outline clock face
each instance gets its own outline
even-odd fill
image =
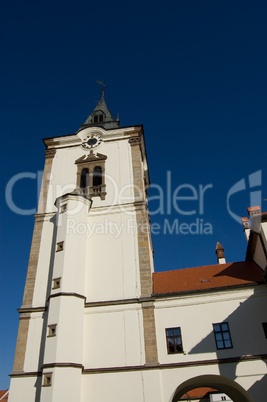
[[[93,134],[86,136],[83,140],[82,145],[84,148],[91,149],[96,147],[99,146],[102,141],[102,136],[98,134]]]

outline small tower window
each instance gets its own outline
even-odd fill
[[[60,277],[58,278],[54,278],[53,281],[53,285],[52,289],[56,289],[60,288],[61,283],[61,279]]]
[[[60,213],[63,213],[67,211],[67,204],[62,204],[64,205],[61,205],[60,209]]]
[[[43,386],[51,386],[52,384],[52,373],[45,373],[43,376]]]
[[[80,186],[81,188],[85,188],[89,186],[89,169],[87,168],[83,168],[81,174]]]
[[[56,246],[56,252],[62,251],[64,246],[64,242],[62,241],[60,242],[58,242]]]
[[[54,325],[48,325],[48,335],[46,336],[51,337],[52,337],[56,336],[56,324],[52,324]]]
[[[102,185],[102,168],[100,166],[96,166],[94,169],[93,174],[93,187],[100,186]]]

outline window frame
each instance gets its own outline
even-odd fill
[[[267,338],[267,322],[262,322],[262,326],[264,333],[266,340]]]
[[[92,118],[93,123],[99,124],[100,123],[104,122],[104,113],[101,111],[97,111],[93,116],[93,120]]]
[[[181,330],[181,327],[172,327],[168,328],[165,328],[165,333],[167,349],[168,354],[179,354],[184,353],[183,346]],[[176,341],[179,340],[179,343]],[[173,350],[170,349],[173,347]],[[174,333],[177,332],[179,333]]]
[[[213,332],[216,346],[217,350],[231,349],[233,348],[233,344],[230,331],[229,323],[227,322],[222,322],[220,323],[213,323]],[[220,330],[216,330],[215,326],[219,326]],[[217,335],[221,335],[221,339],[217,339],[219,338],[215,336]],[[230,344],[230,346],[225,345],[228,341]],[[221,343],[224,345],[222,347],[218,345]],[[226,326],[227,328],[228,329],[224,329],[223,326]],[[226,337],[226,333],[228,337],[227,339]]]

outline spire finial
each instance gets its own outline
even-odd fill
[[[101,93],[103,99],[104,97],[105,89],[106,85],[102,79],[102,81],[98,80],[95,81],[101,86]]]

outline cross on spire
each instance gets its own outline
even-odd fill
[[[106,83],[105,85],[104,81],[96,80],[96,81],[101,87],[101,92],[103,98],[104,96],[105,91]]]

